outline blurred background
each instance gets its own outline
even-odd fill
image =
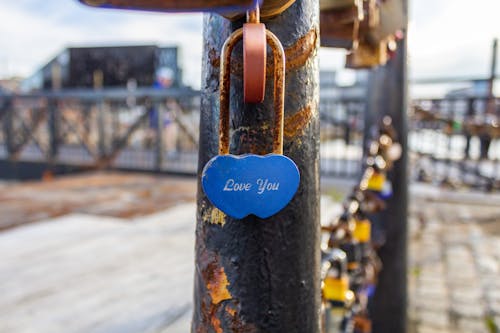
[[[196,183],[198,160],[203,14],[167,14],[114,10],[97,10],[73,1],[50,1],[20,0],[0,3],[0,254],[0,332],[188,332],[191,312]],[[409,236],[408,291],[409,331],[414,332],[498,332],[500,327],[500,153],[498,51],[500,1],[496,0],[410,1],[407,36],[395,34],[395,38],[408,39],[408,133],[396,133],[408,139]],[[345,49],[320,48],[320,85],[322,225],[338,216],[342,201],[358,178],[363,167],[363,148],[372,130],[367,124],[366,111],[373,99],[374,69],[358,68]]]

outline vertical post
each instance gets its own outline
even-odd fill
[[[48,155],[49,160],[48,162],[51,169],[53,168],[58,154],[59,142],[59,123],[60,123],[58,106],[56,101],[58,100],[50,99],[48,103],[49,121],[49,134],[50,138],[49,157]]]
[[[105,113],[107,109],[106,105],[104,100],[99,100],[96,104],[97,117],[98,137],[98,149],[99,161],[95,162],[100,162],[105,158],[107,154],[106,143],[107,139],[106,132],[106,126],[105,121],[106,123]]]
[[[47,159],[48,169],[49,173],[54,171],[55,159],[57,155],[59,134],[58,131],[58,126],[59,122],[58,115],[58,100],[54,97],[48,99],[48,120],[49,142],[49,149]],[[62,77],[61,66],[58,62],[54,62],[51,67],[51,86],[52,92],[57,92],[61,90],[62,86]]]
[[[15,137],[15,132],[13,127],[14,125],[14,113],[13,106],[12,97],[8,97],[3,107],[2,113],[3,115],[3,122],[4,128],[3,128],[5,139],[5,143],[9,159],[11,160],[14,158],[15,142],[14,135]]]
[[[407,159],[407,65],[407,44],[406,37],[399,41],[396,54],[385,66],[372,71],[370,86],[371,91],[375,91],[376,100],[369,100],[372,114],[374,121],[380,121],[384,115],[390,116],[394,127],[398,134],[398,138],[403,150],[402,157],[395,164],[390,176],[393,182],[393,196],[388,202],[386,210],[381,214],[381,218],[384,222],[385,243],[378,252],[384,266],[380,273],[371,313],[374,333],[405,333],[407,325],[407,210],[408,200]],[[406,10],[407,1],[403,1]]]
[[[106,102],[102,96],[101,99],[96,102],[97,112],[98,139],[98,151],[99,161],[95,161],[98,165],[105,159],[108,152],[106,148],[107,146],[106,142],[107,140],[105,119],[106,121],[105,113],[108,109],[106,106]],[[104,79],[102,70],[95,70],[93,73],[93,89],[96,91],[102,91],[103,87]]]
[[[319,275],[320,252],[319,247],[319,83],[317,55],[319,45],[318,0],[298,0],[287,10],[264,24],[281,40],[286,53],[287,68],[286,73],[284,154],[293,159],[302,173],[299,189],[289,205],[276,215],[264,220],[252,215],[240,220],[230,218],[210,204],[198,182],[196,244],[196,263],[194,297],[194,311],[191,332],[298,332],[319,333],[320,280]],[[204,46],[199,151],[199,176],[206,162],[218,153],[219,93],[219,58],[223,43],[230,33],[242,25],[242,21],[232,23],[218,15],[206,15],[204,19]],[[231,152],[235,154],[249,153],[264,154],[271,152],[273,131],[273,108],[272,79],[267,79],[266,96],[262,104],[243,104],[241,46],[233,51],[231,85],[231,121],[232,127]],[[269,55],[268,66],[270,76],[273,62]]]
[[[494,114],[496,114],[494,98],[494,84],[496,76],[496,71],[498,46],[498,39],[494,39],[492,46],[492,55],[490,71],[490,75],[488,85],[488,112]]]
[[[153,109],[157,109],[156,116],[153,111],[153,116],[157,117],[156,121],[157,121],[156,135],[155,152],[155,167],[157,171],[161,171],[163,163],[164,157],[165,146],[164,137],[164,103],[157,103]]]

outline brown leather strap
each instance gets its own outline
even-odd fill
[[[266,29],[264,24],[260,23],[245,23],[243,26],[243,62],[244,98],[245,103],[261,103],[264,99],[266,75]]]

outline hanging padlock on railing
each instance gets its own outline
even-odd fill
[[[267,218],[275,214],[285,207],[293,197],[299,186],[300,176],[297,166],[291,159],[283,155],[284,105],[284,87],[285,65],[284,50],[278,38],[266,29],[266,40],[273,52],[274,64],[274,107],[275,111],[273,143],[272,153],[262,156],[254,154],[246,154],[238,156],[229,154],[230,124],[229,100],[231,55],[233,48],[243,37],[243,28],[236,30],[225,42],[221,54],[220,91],[220,106],[219,155],[212,158],[205,166],[202,173],[202,186],[205,193],[212,204],[229,216],[239,219],[253,214],[261,218]]]
[[[254,6],[255,0],[79,0],[80,2],[94,7],[111,8],[154,11],[175,12],[214,11],[247,10]]]
[[[260,22],[260,10],[258,5],[252,10],[247,13],[247,23],[243,24],[243,73],[244,103],[259,103],[263,101],[265,92],[267,55],[266,32],[266,28],[264,24]]]
[[[283,12],[295,2],[295,0],[77,0],[82,3],[93,7],[106,8],[111,8],[135,10],[163,12],[211,12],[218,13],[231,20],[238,19],[247,11],[253,9],[257,5],[261,6],[261,16],[267,18],[275,16]]]
[[[323,324],[324,332],[330,333],[343,332],[348,320],[347,319],[350,315],[350,309],[355,301],[355,296],[349,287],[349,277],[347,273],[347,258],[345,253],[337,248],[323,253],[321,274],[322,280],[322,294],[324,317]]]
[[[356,48],[358,43],[360,22],[364,20],[363,0],[320,0],[320,18],[321,46],[327,47],[344,48],[350,50]]]

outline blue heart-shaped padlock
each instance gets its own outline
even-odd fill
[[[240,219],[249,215],[253,214],[261,218],[267,218],[282,210],[291,200],[299,187],[300,175],[297,166],[291,159],[283,155],[275,154],[261,155],[247,154],[245,155],[222,155],[216,156],[209,161],[204,168],[202,175],[202,186],[204,191],[211,203],[226,214],[234,218]]]

